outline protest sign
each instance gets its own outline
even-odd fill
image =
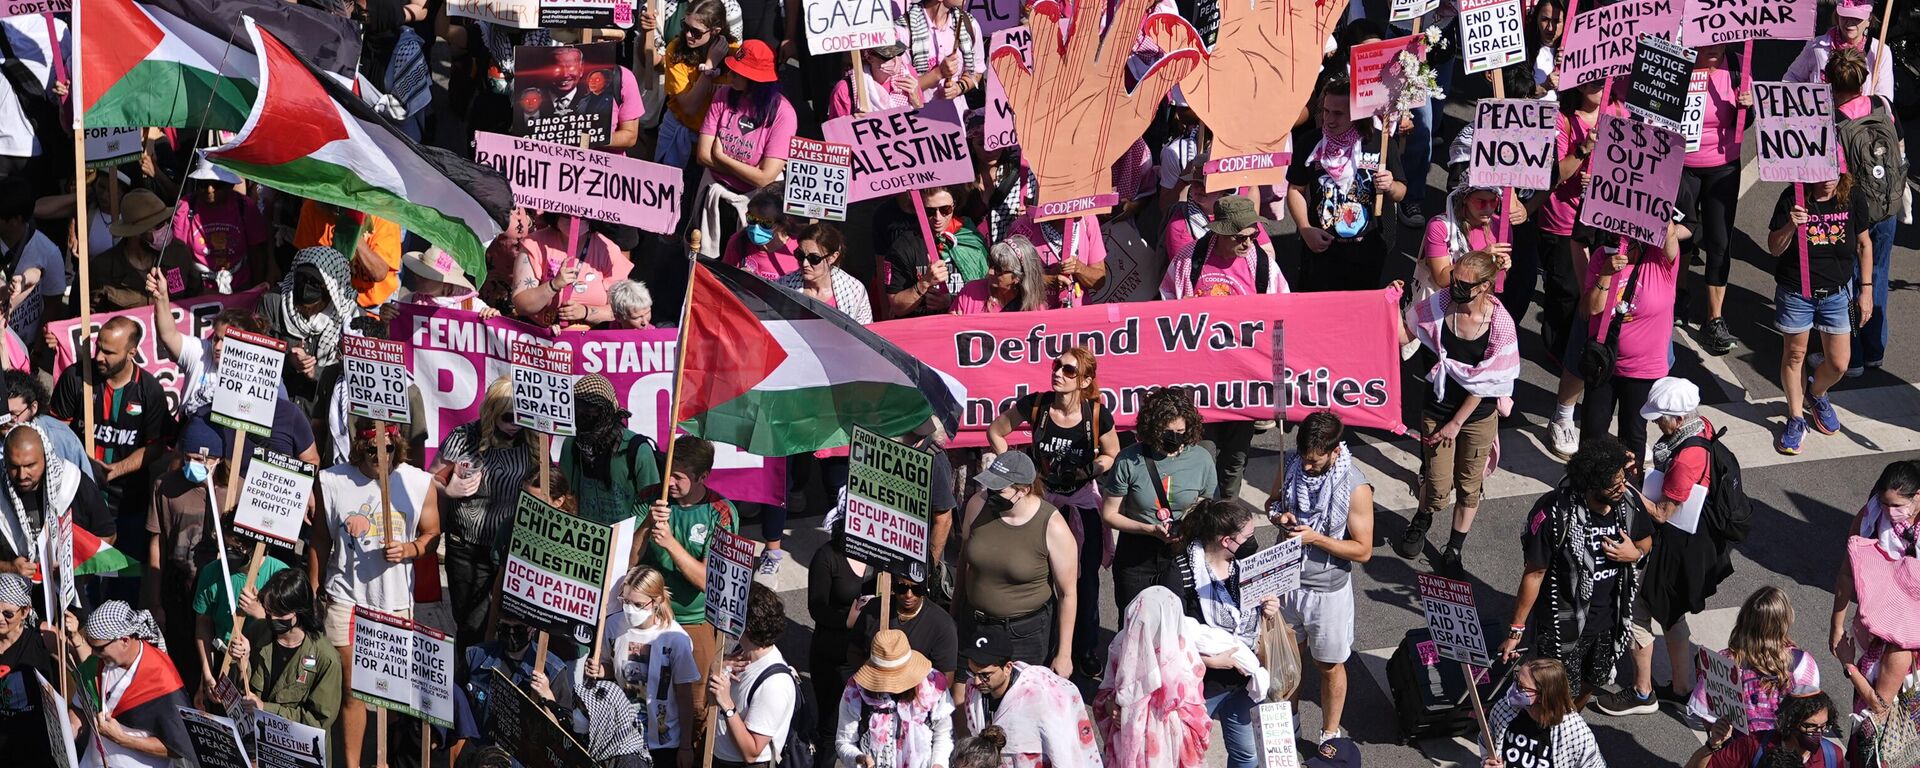
[[[634,525],[633,517],[612,525],[603,525],[566,513],[523,491],[518,499],[502,582],[501,611],[547,632],[584,643],[592,641],[606,593],[624,572],[624,564],[631,548]],[[623,567],[610,567],[615,557]]]
[[[215,716],[191,707],[177,707],[191,741],[198,768],[252,768],[250,760],[232,721],[226,718]]]
[[[803,16],[808,49],[812,54],[817,55],[879,47],[893,43],[895,35],[894,18],[887,0],[803,0]]]
[[[516,205],[541,211],[632,227],[660,234],[672,234],[678,222],[684,180],[680,169],[628,157],[619,153],[579,148],[577,140],[556,142],[478,131],[474,137],[475,162],[490,166],[508,178]]]
[[[1259,726],[1256,732],[1256,765],[1260,768],[1297,768],[1301,765],[1291,701],[1261,703],[1256,706],[1256,715]]]
[[[1681,123],[1681,132],[1686,142],[1686,151],[1690,153],[1700,150],[1704,128],[1705,111],[1708,107],[1712,70],[1698,69],[1690,73],[1685,110]]]
[[[169,412],[176,411],[178,397],[184,386],[177,364],[158,350],[158,335],[153,326],[153,310],[148,306],[112,313],[94,312],[91,325],[95,331],[113,318],[125,318],[140,327],[140,341],[135,348],[135,362],[155,378],[167,392]],[[210,336],[214,318],[228,307],[255,307],[265,288],[257,288],[238,293],[177,300],[170,305],[170,318],[183,336],[193,339],[203,339]],[[54,338],[54,371],[63,371],[77,361],[75,351],[81,344],[80,318],[46,323],[46,329]]]
[[[1659,37],[1642,34],[1635,49],[1629,88],[1624,100],[1629,110],[1649,121],[1679,131],[1685,116],[1688,89],[1691,85],[1695,51]]]
[[[287,345],[279,339],[228,327],[222,347],[217,385],[213,392],[211,421],[216,424],[259,437],[271,435],[276,396],[280,388]]]
[[[1472,74],[1503,67],[1522,61],[1526,53],[1525,33],[1523,28],[1521,0],[1460,0],[1460,24],[1465,71]]]
[[[538,27],[540,0],[448,0],[446,8],[450,16],[474,19],[510,28],[526,29]]]
[[[965,128],[955,104],[949,100],[937,100],[918,110],[907,107],[840,118],[822,124],[825,140],[852,146],[850,203],[901,192],[973,181],[974,173]]]
[[[42,584],[44,605],[79,606],[74,559],[73,513],[69,510],[51,516],[40,534],[35,557],[40,565],[32,577]]]
[[[1132,218],[1099,222],[1107,255],[1103,263],[1107,271],[1107,278],[1093,288],[1086,290],[1084,303],[1088,305],[1158,300],[1160,284],[1167,272],[1168,260],[1165,253],[1141,233],[1139,223]],[[1286,196],[1282,185],[1281,197]]]
[[[5,7],[5,17],[45,14],[49,13],[58,14],[70,13],[72,9],[72,0],[7,0]]]
[[[1430,633],[1440,656],[1474,666],[1487,667],[1490,662],[1484,630],[1481,624],[1470,583],[1419,572],[1416,577]]]
[[[520,425],[549,435],[568,436],[575,434],[575,407],[573,396],[575,381],[571,347],[559,345],[540,339],[528,337],[517,340],[512,345],[511,369],[515,420]]]
[[[1589,82],[1629,74],[1634,58],[1637,40],[1643,35],[1673,36],[1678,32],[1681,21],[1680,0],[1623,0],[1614,3],[1581,9],[1572,19],[1565,34],[1558,77],[1558,90],[1565,91]]]
[[[435,726],[452,727],[454,712],[453,698],[455,649],[453,639],[444,633],[416,622],[413,626],[412,659],[412,678],[415,695],[414,703],[409,713]]]
[[[791,140],[786,168],[784,213],[808,218],[845,221],[851,170],[851,148],[846,145],[820,142],[795,135]]]
[[[1015,400],[1050,375],[1051,351],[1084,345],[1100,358],[1103,408],[1119,431],[1133,429],[1144,396],[1161,385],[1188,388],[1206,422],[1274,419],[1276,404],[1285,405],[1288,420],[1298,420],[1317,410],[1330,409],[1349,426],[1402,431],[1396,299],[1381,291],[1212,297],[973,316],[961,331],[945,316],[879,322],[868,327],[915,358],[962,383],[967,393],[953,447],[984,446],[986,427]],[[1288,345],[1284,385],[1276,392],[1268,325],[1277,319],[1286,323]],[[1029,438],[1023,429],[1008,438],[1022,444]]]
[[[1747,697],[1740,668],[1736,661],[1728,655],[1702,648],[1699,652],[1701,663],[1701,680],[1705,688],[1707,704],[1716,721],[1727,721],[1736,732],[1747,733],[1750,727],[1747,709]]]
[[[409,620],[355,605],[353,612],[351,634],[351,695],[355,699],[377,708],[411,712],[417,698],[412,671],[413,627]]]
[[[243,745],[254,745],[256,734],[255,723],[258,710],[246,697],[234,675],[222,675],[216,682],[212,691],[214,698],[221,703],[227,717],[231,719]]]
[[[487,678],[479,684],[484,687],[489,707],[489,723],[482,724],[492,743],[509,749],[516,764],[522,768],[576,768],[595,764],[584,748],[567,729],[560,726],[540,703],[536,702],[497,667],[486,670]]]
[[[1390,88],[1384,81],[1385,73],[1403,51],[1416,54],[1422,37],[1415,35],[1400,37],[1352,46],[1349,62],[1351,86],[1350,113],[1357,119],[1378,114],[1392,103]]]
[[[1811,183],[1837,179],[1839,174],[1834,108],[1831,86],[1821,83],[1755,82],[1753,92],[1759,177],[1762,181]]]
[[[1814,37],[1818,0],[1686,0],[1684,39],[1687,44],[1695,47],[1748,41],[1756,39],[1799,40]]]
[[[1468,175],[1470,183],[1475,186],[1546,190],[1553,186],[1557,156],[1555,150],[1557,109],[1553,103],[1534,99],[1482,99],[1476,103],[1474,127]]]
[[[300,534],[314,480],[314,466],[298,459],[255,446],[252,450],[252,461],[247,462],[239,506],[235,510],[234,524],[236,531],[249,538],[281,546],[296,546],[302,540]]]
[[[1684,162],[1684,139],[1674,130],[1613,115],[1602,115],[1596,127],[1596,142],[1589,184],[1580,211],[1578,222],[1643,243],[1655,245],[1665,243]]]
[[[261,711],[256,713],[258,736],[255,750],[260,768],[325,768],[327,748],[327,732],[323,729],[294,722],[268,712]]]
[[[404,303],[390,327],[391,338],[409,340],[420,401],[424,435],[423,465],[431,465],[442,441],[455,427],[478,419],[488,382],[510,374],[510,345],[521,338],[557,338],[546,330],[505,316],[482,320],[475,312]],[[598,373],[610,380],[620,406],[631,414],[625,427],[636,433],[654,436],[668,434],[677,338],[675,329],[607,330],[561,332],[556,343],[575,349],[575,366],[578,373]],[[716,444],[715,467],[706,484],[728,499],[781,505],[786,499],[785,457],[768,460],[725,444]]]
[[[87,168],[92,169],[108,168],[132,161],[140,156],[143,150],[142,131],[138,128],[100,127],[86,127],[85,134]]]
[[[1003,30],[1020,24],[1023,6],[1022,0],[967,0],[967,11],[979,27],[981,36],[987,37]]]
[[[1425,15],[1439,6],[1439,0],[1391,0],[1390,9],[1390,20],[1394,22],[1401,22],[1410,21]]]
[[[889,439],[856,425],[851,446],[846,489],[845,522],[847,554],[869,565],[917,581],[924,581],[928,541],[933,454]]]
[[[985,95],[983,138],[983,149],[988,152],[1018,145],[1018,133],[1014,122],[1013,109],[997,73],[989,67]],[[994,33],[990,39],[989,52],[1007,48],[1015,52],[1022,63],[1030,63],[1031,32],[1026,26],[1014,26]]]
[[[614,108],[620,89],[615,42],[564,46],[516,46],[510,129],[511,135],[577,146],[584,134],[590,147],[607,145],[614,127]]]
[[[349,411],[353,415],[387,422],[410,423],[411,417],[407,392],[413,384],[405,342],[349,335],[342,338],[342,360]]]
[[[538,26],[548,28],[631,28],[634,22],[635,0],[540,0],[538,7]],[[617,86],[613,93],[618,93]]]
[[[725,530],[715,530],[710,533],[711,541],[708,553],[706,591],[706,618],[719,632],[737,637],[744,631],[747,598],[755,573],[755,553],[752,541]]]
[[[1272,546],[1265,548],[1239,561],[1241,577],[1241,591],[1239,605],[1244,621],[1258,618],[1260,604],[1266,597],[1288,595],[1299,588],[1304,562],[1304,551],[1300,537],[1284,536]]]
[[[69,710],[58,690],[36,669],[32,673],[37,686],[40,710],[44,718],[51,755],[57,765],[78,766],[79,762],[72,722],[68,717]]]

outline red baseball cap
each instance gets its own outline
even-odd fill
[[[733,72],[753,82],[766,83],[775,81],[777,77],[776,67],[772,50],[765,42],[757,39],[750,39],[741,44],[736,51],[725,59],[726,66]]]

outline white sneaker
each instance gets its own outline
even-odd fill
[[[1549,423],[1550,437],[1550,452],[1562,461],[1568,461],[1579,450],[1579,428],[1570,420],[1555,420]]]
[[[771,577],[776,575],[782,562],[787,558],[787,554],[784,550],[774,549],[769,549],[762,552],[758,559],[756,571],[759,576]]]
[[[1335,732],[1320,731],[1316,744],[1324,744],[1328,741],[1333,739],[1346,737],[1346,732],[1342,729]]]

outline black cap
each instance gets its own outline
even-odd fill
[[[962,649],[962,658],[982,666],[999,666],[1014,659],[1014,646],[1009,632],[1004,624],[982,624],[975,627],[973,638]]]

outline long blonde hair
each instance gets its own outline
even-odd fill
[[[623,602],[625,591],[636,590],[655,600],[655,627],[669,627],[674,621],[670,601],[670,594],[665,582],[663,573],[651,567],[642,565],[633,567],[622,577],[620,589]]]
[[[1728,652],[1737,663],[1756,672],[1761,685],[1783,691],[1790,688],[1792,669],[1790,630],[1795,618],[1791,601],[1783,591],[1773,586],[1764,586],[1752,593],[1743,603],[1730,638]]]
[[[492,381],[487,387],[481,403],[476,439],[480,452],[509,447],[516,443],[532,447],[532,431],[524,429],[511,438],[503,439],[496,425],[501,421],[512,416],[513,405],[512,396],[513,388],[510,378],[503,376]]]

